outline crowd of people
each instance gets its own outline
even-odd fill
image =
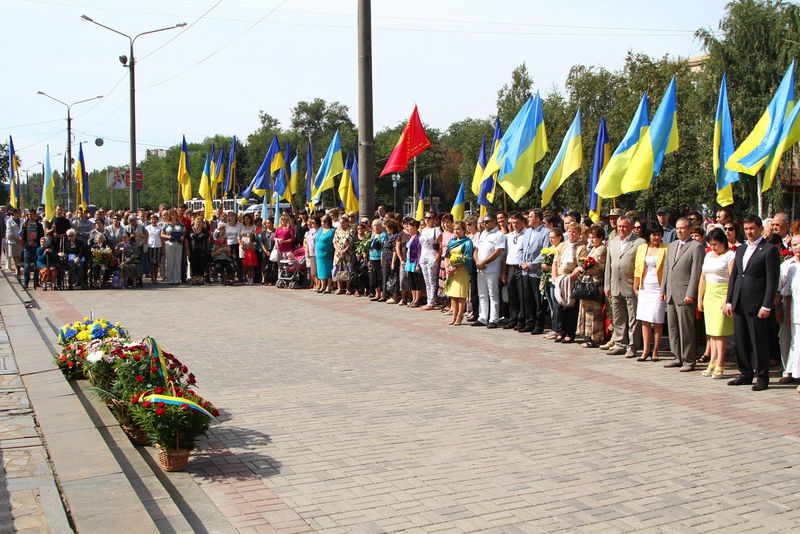
[[[765,221],[752,214],[738,220],[727,207],[717,211],[715,220],[706,220],[696,211],[674,218],[667,208],[657,209],[657,220],[649,221],[616,208],[599,224],[575,212],[557,213],[540,210],[468,216],[458,222],[448,213],[426,212],[422,220],[390,213],[381,205],[372,219],[333,209],[324,212],[280,213],[277,229],[271,218],[219,211],[210,222],[183,206],[133,212],[98,209],[68,213],[59,205],[52,220],[43,222],[38,211],[7,210],[1,229],[8,268],[15,269],[23,287],[50,289],[139,287],[144,284],[254,284],[305,287],[318,293],[350,294],[375,301],[446,314],[449,325],[505,329],[618,355],[644,362],[661,360],[663,335],[667,336],[673,358],[664,366],[686,372],[702,369],[703,377],[724,378],[726,358],[734,354],[740,375],[728,385],[751,385],[756,392],[768,388],[770,367],[782,367],[781,384],[800,381],[800,312],[800,274],[800,222],[792,225],[783,211]]]

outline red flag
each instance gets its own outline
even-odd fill
[[[425,132],[418,113],[416,105],[407,123],[397,144],[389,158],[380,176],[397,171],[406,171],[409,160],[424,151],[432,145]]]

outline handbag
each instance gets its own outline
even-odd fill
[[[579,280],[574,283],[571,295],[575,300],[600,301],[600,293],[598,285],[594,281],[588,280],[590,281]]]
[[[269,261],[276,263],[279,261],[279,254],[278,247],[274,246],[271,252],[269,257]]]

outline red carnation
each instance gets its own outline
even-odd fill
[[[139,375],[138,374],[135,378],[136,381],[140,383],[143,382],[144,378],[143,376]]]
[[[167,381],[172,382],[174,382],[174,377],[172,376],[168,376],[167,379]]]
[[[162,407],[160,407],[156,409],[155,413],[160,416],[161,414],[162,416],[164,412],[164,408]]]
[[[219,416],[219,411],[217,409],[213,409],[212,411],[211,409],[211,414],[216,417]]]
[[[141,355],[139,354],[135,354],[134,353],[133,358],[135,361],[139,361],[141,359]]]
[[[151,403],[148,401],[143,401],[142,403],[142,407],[146,408],[149,407]]]
[[[74,362],[73,361],[69,361],[67,365],[68,365],[69,368],[72,368],[74,364]]]
[[[133,404],[137,404],[140,396],[137,394],[138,395],[133,395],[131,399],[131,403]]]
[[[184,365],[181,368],[181,372],[184,373],[188,372],[188,367]]]
[[[158,367],[156,366],[151,366],[150,370],[152,371],[150,372],[156,373],[158,371]]]
[[[192,385],[197,383],[194,375],[191,373],[190,373],[187,380],[188,384]]]
[[[60,362],[62,362],[66,361],[66,355],[61,355],[59,359]]]
[[[167,367],[171,370],[174,370],[176,367],[177,366],[173,363],[172,363]]]
[[[154,389],[154,394],[159,394],[163,392],[164,390],[164,388],[159,386]]]
[[[185,411],[188,411],[190,408],[188,404],[181,404],[181,409]]]

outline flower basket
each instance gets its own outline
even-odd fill
[[[140,428],[121,425],[123,430],[133,444],[139,446],[143,446],[148,445],[152,442],[146,430]]]
[[[184,471],[188,463],[188,461],[191,450],[187,449],[180,449],[170,450],[157,446],[159,453],[159,461],[160,465],[164,471],[171,472]]]

